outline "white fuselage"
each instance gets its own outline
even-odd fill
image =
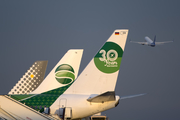
[[[71,108],[72,112],[72,116],[71,119],[83,118],[101,112],[115,107],[119,100],[119,96],[116,96],[116,100],[115,101],[111,101],[100,103],[96,103],[87,101],[90,95],[86,95],[70,94],[62,94],[54,103],[50,108],[50,114],[56,114],[60,115],[60,108],[65,108],[63,107]]]
[[[149,45],[150,45],[154,42],[148,37],[145,37],[145,39],[148,44]]]

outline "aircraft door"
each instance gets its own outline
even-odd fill
[[[64,119],[65,111],[66,104],[67,100],[65,98],[61,98],[63,99],[60,99],[59,104],[59,114],[60,118]]]
[[[59,105],[60,103],[60,108],[65,108],[66,106],[66,102],[68,101],[64,98],[60,99]]]

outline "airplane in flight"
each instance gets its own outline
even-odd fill
[[[38,111],[57,118],[59,117],[62,119],[75,119],[84,118],[109,109],[116,107],[118,104],[120,99],[124,99],[129,98],[140,96],[145,94],[134,95],[132,96],[119,97],[118,95],[115,95],[115,88],[123,55],[128,33],[128,29],[116,29],[112,34],[106,42],[102,47],[96,54],[75,81],[75,75],[73,75],[74,71],[71,66],[67,64],[63,65],[56,65],[50,73],[45,79],[39,87],[27,96],[22,95],[18,96],[11,95],[11,97],[17,100],[25,105],[30,107]],[[34,117],[27,113],[24,113],[21,111],[14,110],[12,113],[23,118],[30,118]],[[11,104],[11,109],[13,106]],[[18,107],[15,108],[18,109]]]
[[[146,42],[142,42],[132,41],[129,42],[136,43],[143,45],[147,45],[153,47],[155,47],[157,45],[161,45],[166,43],[170,43],[174,41],[166,41],[160,42],[156,42],[156,36],[154,37],[154,41],[153,41],[148,37],[146,36],[145,38]]]

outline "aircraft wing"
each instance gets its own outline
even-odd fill
[[[132,98],[142,96],[146,94],[147,93],[142,93],[144,94],[139,94],[126,96],[120,96],[120,100],[123,99]]]
[[[155,42],[156,45],[160,45],[166,43],[170,43],[174,41],[165,41],[163,42]]]
[[[130,41],[130,42],[139,44],[144,45],[148,45],[148,43],[146,42],[140,42],[134,41]]]

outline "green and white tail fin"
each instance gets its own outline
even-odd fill
[[[41,83],[44,79],[45,73],[47,66],[48,61],[38,61],[34,62],[34,63],[18,82],[11,90],[8,94],[27,94],[31,92],[37,88]]]
[[[82,56],[83,52],[83,49],[71,49],[67,51],[67,52],[62,58],[55,66],[52,70],[47,76],[38,88],[31,93],[32,94],[39,94],[48,91],[65,86],[66,86],[72,83],[77,77],[79,69]]]
[[[108,91],[114,91],[118,75],[125,46],[127,38],[128,32],[128,30],[126,29],[117,29],[119,30],[115,30],[110,37],[103,46],[98,52],[95,56],[90,62],[79,76],[75,82],[70,86],[64,94],[100,94],[104,93]]]

